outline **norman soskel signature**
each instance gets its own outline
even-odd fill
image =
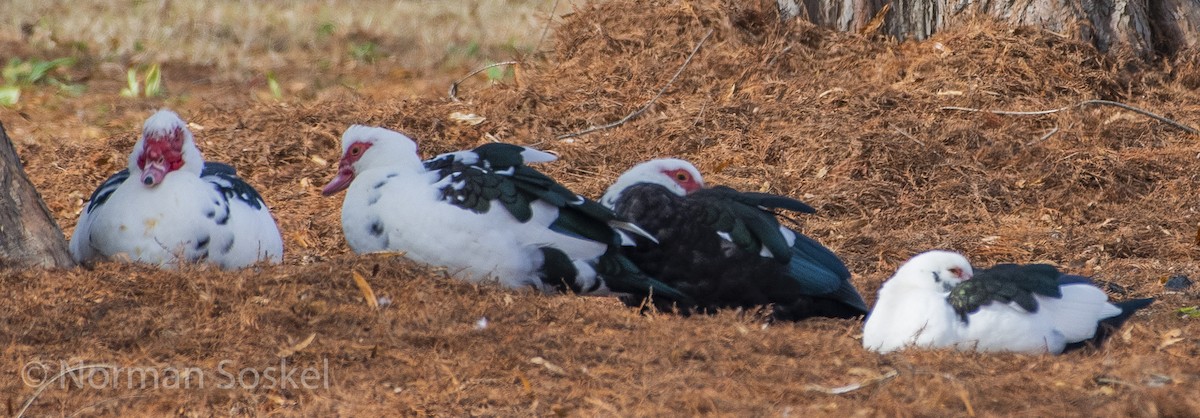
[[[230,389],[297,389],[310,390],[329,389],[331,380],[328,359],[324,358],[317,364],[295,365],[282,358],[279,363],[261,367],[240,367],[231,360],[222,360],[214,367],[161,365],[131,366],[102,363],[31,361],[25,364],[20,371],[21,378],[26,385],[44,390],[48,387],[106,389],[202,389],[207,388]]]

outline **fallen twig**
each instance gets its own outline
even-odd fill
[[[1050,130],[1038,139],[1029,142],[1024,145],[1030,146],[1044,141],[1059,131],[1059,127],[1055,126]]]
[[[458,91],[458,87],[462,82],[479,73],[491,68],[504,65],[516,65],[520,63],[519,61],[507,61],[503,62],[499,62],[480,67],[467,74],[467,75],[453,82],[450,86],[448,91],[448,95],[451,100],[458,102],[459,100],[456,96]]]
[[[1132,111],[1178,128],[1194,135],[1200,135],[1200,130],[1134,106],[1112,101],[1095,99],[1090,99],[1071,105],[1055,109],[1036,111],[1020,111],[986,110],[982,109],[948,106],[941,107],[941,110],[953,110],[971,112],[986,112],[999,115],[1043,115],[1055,113],[1092,104],[1113,106]]]
[[[558,3],[559,5],[559,0],[555,0],[551,7],[547,22],[540,37],[538,42],[533,50],[535,52],[539,51],[541,46],[545,39],[548,33],[550,27],[554,19],[554,15],[557,9]]]
[[[850,392],[875,384],[885,382],[897,376],[898,372],[895,370],[891,370],[886,373],[860,382],[853,383],[843,386],[830,388],[821,385],[811,384],[806,386],[806,390],[820,392],[832,395],[838,395]]]
[[[926,144],[916,138],[910,134],[898,128],[894,128],[896,132],[909,139],[915,142],[922,147],[926,147]]]
[[[1054,134],[1060,130],[1057,126],[1045,134],[1040,138],[1039,137],[1039,142],[1047,139]]]
[[[682,72],[689,64],[701,47],[712,34],[714,30],[710,29],[698,43],[672,77],[645,105],[617,121],[598,126],[593,126],[578,132],[571,133],[558,136],[555,138],[560,140],[579,136],[601,130],[612,128],[623,124],[647,111],[674,81],[679,77]]]

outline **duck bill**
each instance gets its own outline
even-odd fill
[[[168,172],[167,167],[164,161],[157,161],[153,162],[149,162],[144,166],[141,180],[146,187],[155,187],[161,183]]]
[[[353,180],[355,176],[353,169],[350,166],[340,168],[336,176],[326,185],[322,189],[321,193],[325,196],[329,196],[337,193],[347,188]]]

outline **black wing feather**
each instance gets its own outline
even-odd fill
[[[756,206],[768,209],[780,209],[810,214],[817,213],[815,209],[803,202],[792,198],[765,193],[753,192],[735,192],[734,199],[750,205]],[[733,190],[726,187],[718,186],[718,188]]]
[[[798,232],[795,232],[796,238],[793,248],[792,256],[801,258],[809,263],[820,267],[831,273],[840,279],[847,280],[851,277],[851,273],[848,268],[840,258],[829,249],[813,239]]]
[[[472,151],[475,158],[466,158],[461,154],[447,154],[425,162],[426,170],[437,171],[442,178],[450,177],[452,181],[442,188],[442,196],[445,201],[477,213],[485,213],[491,209],[491,202],[496,199],[520,222],[527,222],[532,216],[531,202],[541,200],[560,208],[575,199],[576,195],[543,174],[524,165],[521,152],[524,148],[510,144],[490,143],[481,146]]]
[[[265,206],[265,202],[261,195],[250,185],[238,176],[235,169],[230,165],[214,162],[206,162],[200,176],[207,181],[220,193],[227,199],[238,199],[256,209],[261,209]]]
[[[130,174],[128,169],[122,169],[108,178],[93,192],[89,198],[89,202],[86,208],[86,212],[90,213],[97,207],[105,203],[116,189],[129,178]]]
[[[977,312],[981,307],[993,302],[1006,303],[1014,302],[1029,312],[1037,312],[1039,307],[1034,295],[1058,298],[1062,297],[1059,280],[1063,275],[1056,267],[1045,264],[1018,265],[1014,264],[1000,264],[991,268],[979,270],[974,277],[959,284],[950,293],[947,299],[961,319],[965,322],[969,314]]]
[[[725,186],[717,186],[712,188],[699,190],[689,195],[689,199],[702,200],[722,214],[715,216],[722,221],[714,225],[719,231],[729,233],[736,244],[746,251],[756,253],[764,246],[778,259],[784,263],[789,262],[792,254],[784,236],[779,230],[780,224],[771,209],[780,209],[806,213],[815,213],[815,209],[801,201],[786,197],[766,193],[750,192],[741,192]],[[747,232],[750,236],[740,236],[735,233]],[[837,265],[844,269],[839,259]]]
[[[642,183],[629,187],[617,199],[615,207],[618,214],[655,235],[660,244],[639,241],[639,246],[625,250],[632,260],[648,274],[694,298],[699,312],[734,307],[749,307],[773,304],[775,318],[796,320],[816,316],[848,318],[866,314],[865,303],[849,281],[850,273],[831,251],[797,232],[795,245],[789,247],[776,218],[767,209],[774,208],[801,209],[809,207],[793,199],[758,193],[742,193],[726,187],[703,189],[682,197],[659,185]],[[776,257],[762,257],[759,252],[765,245]],[[728,242],[718,232],[728,235]]]
[[[655,279],[646,275],[620,252],[620,235],[609,223],[619,220],[615,213],[596,202],[583,198],[537,170],[524,165],[523,147],[501,143],[489,143],[476,148],[470,153],[445,154],[425,162],[426,169],[438,172],[441,177],[451,176],[452,182],[442,188],[443,201],[479,213],[488,212],[493,200],[498,201],[518,222],[528,222],[532,217],[532,202],[541,201],[559,209],[558,218],[548,227],[552,230],[570,236],[609,245],[608,251],[596,260],[593,267],[611,291],[642,297],[651,293],[690,306],[690,299],[685,295]],[[580,288],[576,283],[564,283],[564,277],[569,276],[571,270],[564,261],[565,255],[550,248],[541,249],[548,262],[543,279],[553,286],[578,292],[592,290]]]
[[[216,162],[206,161],[201,172],[201,176],[219,175],[236,176],[238,171],[232,166],[224,163]]]

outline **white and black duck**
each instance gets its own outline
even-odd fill
[[[204,161],[186,124],[172,111],[160,110],[145,121],[142,134],[128,159],[128,167],[111,176],[94,191],[82,212],[70,242],[70,251],[77,263],[108,259],[141,262],[172,268],[180,262],[208,262],[229,269],[244,267],[260,261],[280,262],[284,251],[280,234],[265,202],[255,189],[238,177],[234,168],[225,164]]]
[[[976,271],[962,254],[946,251],[930,251],[915,256],[900,267],[879,291],[879,297],[864,326],[863,345],[869,350],[884,353],[908,347],[933,348],[953,347],[962,350],[993,352],[1058,353],[1100,343],[1135,312],[1149,305],[1154,299],[1139,299],[1110,303],[1106,294],[1085,277],[1062,274],[1056,267],[1044,264],[1002,264]]]
[[[382,128],[355,125],[346,130],[342,139],[343,152],[336,177],[321,191],[328,196],[347,189],[342,208],[342,224],[346,239],[353,252],[400,251],[413,260],[447,268],[452,274],[472,282],[493,278],[509,288],[533,287],[544,292],[571,292],[587,295],[621,294],[639,298],[651,294],[686,301],[677,291],[645,275],[621,254],[620,245],[643,230],[618,219],[610,210],[571,191],[524,163],[551,161],[556,157],[545,152],[509,144],[490,143],[471,150],[444,154],[423,162],[418,155],[416,142],[401,133]]]
[[[647,274],[691,297],[699,311],[727,308],[771,305],[776,319],[797,320],[813,317],[853,318],[867,314],[866,304],[849,279],[851,275],[844,263],[831,251],[814,240],[780,224],[773,210],[813,213],[814,209],[796,199],[764,193],[743,192],[727,187],[705,187],[701,174],[690,162],[677,159],[660,159],[641,163],[620,176],[600,200],[621,217],[641,227],[654,236],[658,242],[639,238],[638,246],[626,248],[626,254]]]

